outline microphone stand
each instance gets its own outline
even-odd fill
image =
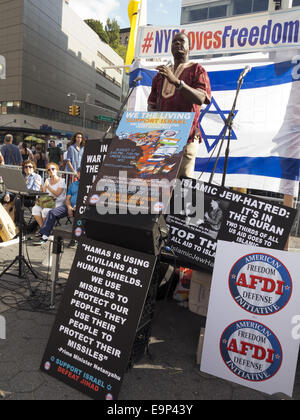
[[[38,276],[37,274],[29,263],[25,258],[23,252],[23,246],[24,224],[24,194],[18,192],[18,195],[20,202],[20,213],[19,232],[18,236],[19,240],[19,253],[11,263],[5,268],[3,270],[0,274],[0,279],[5,274],[15,276],[15,273],[9,273],[10,268],[16,264],[18,264],[18,272],[17,277],[20,278],[25,279],[31,296],[35,295],[34,294],[34,290],[31,285],[26,269],[38,280]],[[38,191],[37,194],[38,196]]]
[[[225,182],[227,170],[228,161],[230,148],[230,143],[232,130],[233,120],[235,112],[238,96],[246,74],[241,74],[238,81],[238,84],[232,108],[225,122],[224,132],[223,135],[218,152],[212,172],[209,179],[209,183],[212,183],[215,173],[217,165],[220,155],[226,136],[228,130],[228,139],[227,146],[225,152],[225,156],[223,172],[222,181],[222,187],[225,187]]]
[[[104,141],[109,132],[113,129],[113,135],[115,135],[117,127],[121,119],[121,115],[123,111],[123,110],[127,103],[130,97],[137,85],[137,82],[143,79],[141,78],[143,77],[139,76],[137,78],[133,80],[132,85],[132,87],[129,87],[127,94],[114,120],[114,121],[106,131],[100,140],[101,142]]]
[[[158,110],[159,111],[161,111],[162,95],[162,93],[164,85],[165,78],[162,74],[161,79],[161,84],[159,97]]]

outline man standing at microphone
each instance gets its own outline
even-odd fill
[[[182,163],[179,172],[178,177],[184,176],[191,177],[193,176],[199,140],[201,140],[201,136],[199,124],[200,111],[202,104],[209,104],[211,100],[211,90],[209,78],[204,68],[200,65],[189,61],[189,41],[188,36],[184,33],[179,33],[173,38],[171,50],[174,60],[174,66],[170,67],[163,65],[157,68],[159,73],[154,78],[152,84],[152,89],[148,101],[148,111],[177,112],[194,112],[195,115],[187,146],[185,148]]]

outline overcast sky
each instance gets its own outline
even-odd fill
[[[103,23],[105,23],[107,18],[115,19],[118,21],[120,28],[130,27],[127,10],[128,6],[128,0],[69,0],[70,7],[83,19],[90,19],[88,18],[99,20]],[[166,25],[176,26],[180,24],[181,0],[148,0],[148,24],[157,25],[161,25],[168,26]]]

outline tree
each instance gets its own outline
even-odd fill
[[[120,28],[116,20],[114,18],[112,21],[108,18],[106,22],[105,28],[105,32],[107,33],[109,40],[109,45],[114,49],[115,49],[119,46],[120,42]]]
[[[88,19],[84,21],[92,29],[96,32],[102,41],[108,44],[109,43],[109,39],[107,34],[104,28],[103,29],[103,25],[100,21],[92,19]]]
[[[103,24],[99,21],[91,19],[85,20],[85,21],[98,35],[102,41],[106,43],[112,48],[125,60],[126,54],[126,47],[120,44],[120,27],[115,19],[111,20],[108,18],[106,22],[105,28],[103,28]]]

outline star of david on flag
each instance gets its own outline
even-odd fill
[[[212,97],[211,102],[200,114],[199,122],[203,140],[205,144],[208,154],[212,151],[218,143],[223,138],[226,127],[226,121],[228,117],[232,110],[222,110],[216,101],[214,97]],[[205,121],[209,121],[210,115],[213,121],[218,117],[222,126],[221,131],[217,132],[217,126],[209,127],[206,129]],[[235,132],[232,128],[231,133],[231,140],[238,140]],[[233,121],[236,116],[239,110],[235,110],[233,116]],[[225,140],[228,140],[228,136],[229,132],[228,131],[226,137],[225,135]],[[217,134],[208,134],[212,131]]]

